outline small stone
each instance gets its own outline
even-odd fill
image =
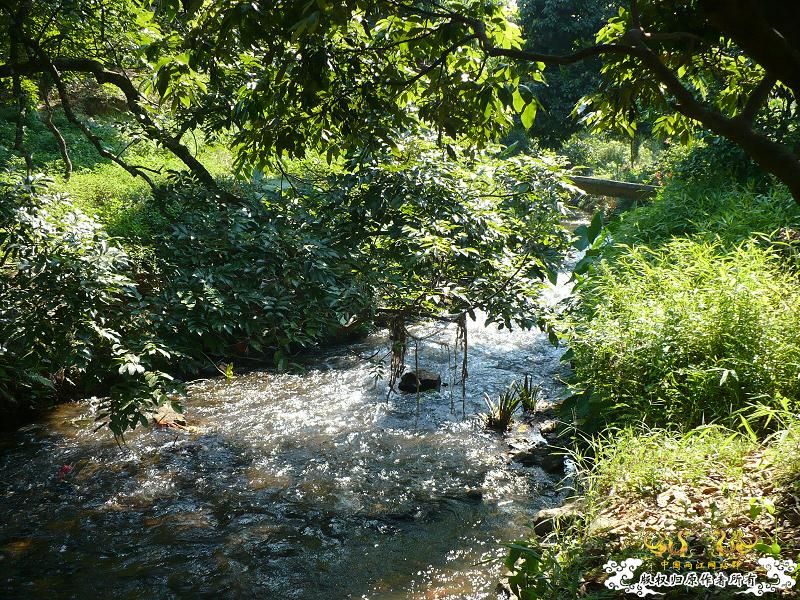
[[[432,390],[440,391],[442,383],[440,375],[420,368],[417,372],[411,371],[404,373],[401,378],[398,387],[401,392],[411,393],[422,392]]]
[[[554,420],[549,420],[544,422],[539,425],[539,430],[540,434],[544,435],[555,434],[558,424],[558,422]]]
[[[595,536],[604,532],[610,532],[624,524],[621,521],[612,517],[604,515],[599,515],[590,522],[586,530],[588,536]]]

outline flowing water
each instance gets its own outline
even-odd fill
[[[303,375],[262,372],[192,384],[186,412],[195,431],[145,430],[128,435],[126,447],[119,448],[105,431],[93,432],[96,401],[59,406],[47,419],[0,438],[0,598],[235,598],[294,599],[495,598],[504,542],[527,535],[535,511],[559,503],[556,481],[537,467],[524,467],[509,460],[504,438],[484,431],[478,414],[484,411],[483,392],[493,395],[527,373],[542,385],[546,399],[553,400],[563,392],[556,379],[561,372],[560,354],[540,332],[504,331],[469,323],[469,375],[463,409],[460,385],[455,385],[454,329],[431,324],[418,325],[420,367],[440,372],[449,386],[421,395],[386,394],[385,383],[375,384],[372,365],[358,358],[386,347],[385,334],[314,357]],[[567,292],[564,277],[550,294],[555,300]],[[406,358],[413,368],[414,352]]]

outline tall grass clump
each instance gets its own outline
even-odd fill
[[[576,394],[564,407],[573,410],[589,430],[610,423],[644,423],[652,427],[671,427],[686,430],[711,421],[738,427],[748,408],[791,405],[795,410],[800,391],[800,292],[797,276],[781,269],[774,252],[747,242],[728,250],[721,242],[677,238],[656,249],[629,246],[621,248],[612,261],[598,263],[592,276],[581,283],[581,308],[576,311],[569,326]]]
[[[743,189],[730,184],[725,188],[708,182],[690,183],[671,182],[653,202],[621,215],[619,219],[611,228],[613,239],[629,244],[647,244],[651,247],[668,241],[674,237],[691,235],[700,236],[708,240],[718,240],[729,245],[735,245],[759,233],[766,235],[782,227],[800,227],[800,208],[784,188],[774,188],[768,193],[758,193],[752,189]]]
[[[711,474],[735,481],[741,479],[746,459],[759,446],[746,437],[720,427],[710,426],[696,429],[686,434],[680,434],[661,429],[643,430],[638,427],[627,427],[621,430],[594,436],[589,442],[584,456],[572,455],[579,469],[582,491],[589,509],[614,501],[618,495],[637,498],[653,498],[676,484],[694,489]]]

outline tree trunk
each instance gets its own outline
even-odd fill
[[[570,181],[577,187],[590,194],[595,195],[638,200],[644,200],[652,198],[657,194],[659,187],[655,186],[589,177],[579,176],[569,176]]]

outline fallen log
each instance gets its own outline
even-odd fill
[[[575,186],[589,194],[599,196],[605,196],[638,200],[645,200],[654,197],[660,188],[656,186],[625,182],[581,176],[570,176],[569,178]]]

